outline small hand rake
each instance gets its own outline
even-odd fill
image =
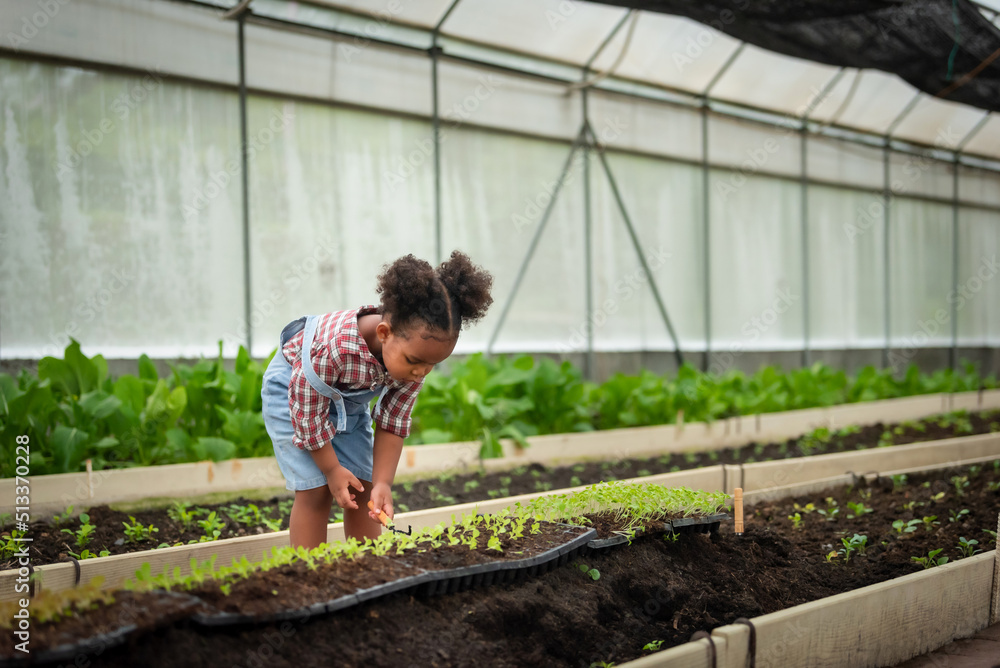
[[[384,511],[379,510],[378,512],[380,521],[384,526],[394,532],[406,535],[412,535],[412,525],[409,525],[407,531],[403,531],[395,528],[390,518],[386,515]],[[369,509],[373,511],[375,510],[373,501],[369,500],[368,505]]]

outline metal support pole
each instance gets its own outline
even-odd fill
[[[802,367],[808,367],[810,363],[810,285],[809,222],[808,194],[809,188],[807,174],[807,146],[808,124],[803,122],[800,141],[800,189],[801,207],[800,211],[801,219],[802,267],[803,295],[803,348],[801,358]]]
[[[958,294],[959,270],[959,239],[960,235],[959,224],[959,155],[956,151],[953,169],[952,239],[952,295]],[[949,352],[949,365],[952,370],[956,370],[957,364],[958,314],[957,307],[957,300],[951,298],[951,339],[951,344]]]
[[[891,190],[890,173],[890,147],[888,136],[885,142],[883,164],[884,189],[883,196],[883,271],[884,279],[883,284],[884,316],[884,343],[882,359],[883,368],[889,368],[889,357],[891,341],[890,336],[890,242],[891,238],[890,231]]]
[[[246,325],[246,344],[248,352],[252,355],[253,346],[251,312],[251,259],[249,202],[248,149],[247,92],[245,62],[245,21],[246,11],[239,13],[237,20],[238,32],[239,96],[241,167],[242,209],[244,264],[244,314]]]
[[[432,122],[433,144],[434,174],[435,254],[437,264],[443,262],[441,172],[440,141],[439,84],[439,76],[438,69],[441,50],[438,44],[439,34],[444,23],[461,0],[454,0],[435,26],[432,32],[432,43],[429,53],[431,58],[432,96]]]
[[[582,136],[584,141],[583,146],[584,237],[585,269],[585,327],[587,334],[587,348],[586,352],[584,374],[587,379],[593,381],[595,372],[594,363],[593,292],[593,270],[592,229],[593,225],[591,203],[590,160],[591,144],[586,130],[589,126],[588,91],[585,87],[581,92],[581,96],[583,111],[583,119]]]
[[[585,138],[585,128],[581,128],[580,132],[575,139],[551,194],[550,200],[547,205],[524,258],[520,266],[510,293],[505,302],[498,320],[487,346],[487,355],[491,354],[494,346],[522,281],[539,242],[541,236],[553,211],[560,191],[571,167],[573,158]]]
[[[434,212],[435,252],[436,264],[440,264],[443,260],[443,253],[441,203],[441,172],[440,139],[439,93],[438,80],[438,56],[439,48],[436,44],[436,33],[434,43],[430,50],[432,86],[432,124],[433,146],[434,184]]]
[[[711,312],[712,307],[711,290],[711,245],[710,198],[709,194],[710,182],[709,149],[709,131],[707,99],[701,109],[702,145],[702,194],[704,242],[703,251],[703,278],[705,294],[704,315],[705,345],[705,354],[703,362],[703,372],[708,372],[710,367],[711,347],[711,327],[712,323]]]
[[[614,176],[603,150],[598,147],[596,153],[607,177],[620,212],[626,225],[629,235],[649,282],[655,301],[675,347],[675,358],[678,368],[684,364],[680,343],[667,312],[665,305],[645,256]],[[597,143],[597,137],[588,121],[587,128],[595,144]]]

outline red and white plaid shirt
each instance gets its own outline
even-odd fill
[[[393,379],[370,351],[358,328],[358,316],[379,312],[376,306],[365,306],[359,309],[339,311],[319,316],[310,355],[314,369],[318,377],[334,389],[351,390],[375,389],[381,386],[389,387],[381,403],[381,412],[375,420],[377,427],[404,438],[409,435],[412,409],[423,381],[403,382]],[[330,442],[336,432],[335,425],[329,420],[330,399],[317,392],[309,383],[302,369],[301,351],[304,332],[300,332],[287,341],[281,350],[292,369],[289,388],[290,415],[294,430],[293,442],[297,447],[307,450],[316,450]]]

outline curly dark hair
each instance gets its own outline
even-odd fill
[[[390,265],[385,265],[378,277],[377,291],[381,296],[381,313],[388,316],[393,330],[404,337],[416,323],[424,323],[431,329],[445,332],[449,337],[457,337],[463,324],[472,323],[482,318],[493,301],[490,293],[493,280],[492,275],[481,267],[474,265],[467,255],[457,250],[452,252],[450,258],[435,269],[427,262],[409,254],[398,259]]]

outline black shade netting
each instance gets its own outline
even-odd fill
[[[599,0],[603,3],[688,17],[717,29],[738,39],[768,50],[834,66],[877,69],[897,75],[918,89],[931,95],[993,111],[1000,111],[1000,32],[977,7],[966,0],[908,0],[893,2],[882,0],[799,0],[794,2],[774,0]]]

